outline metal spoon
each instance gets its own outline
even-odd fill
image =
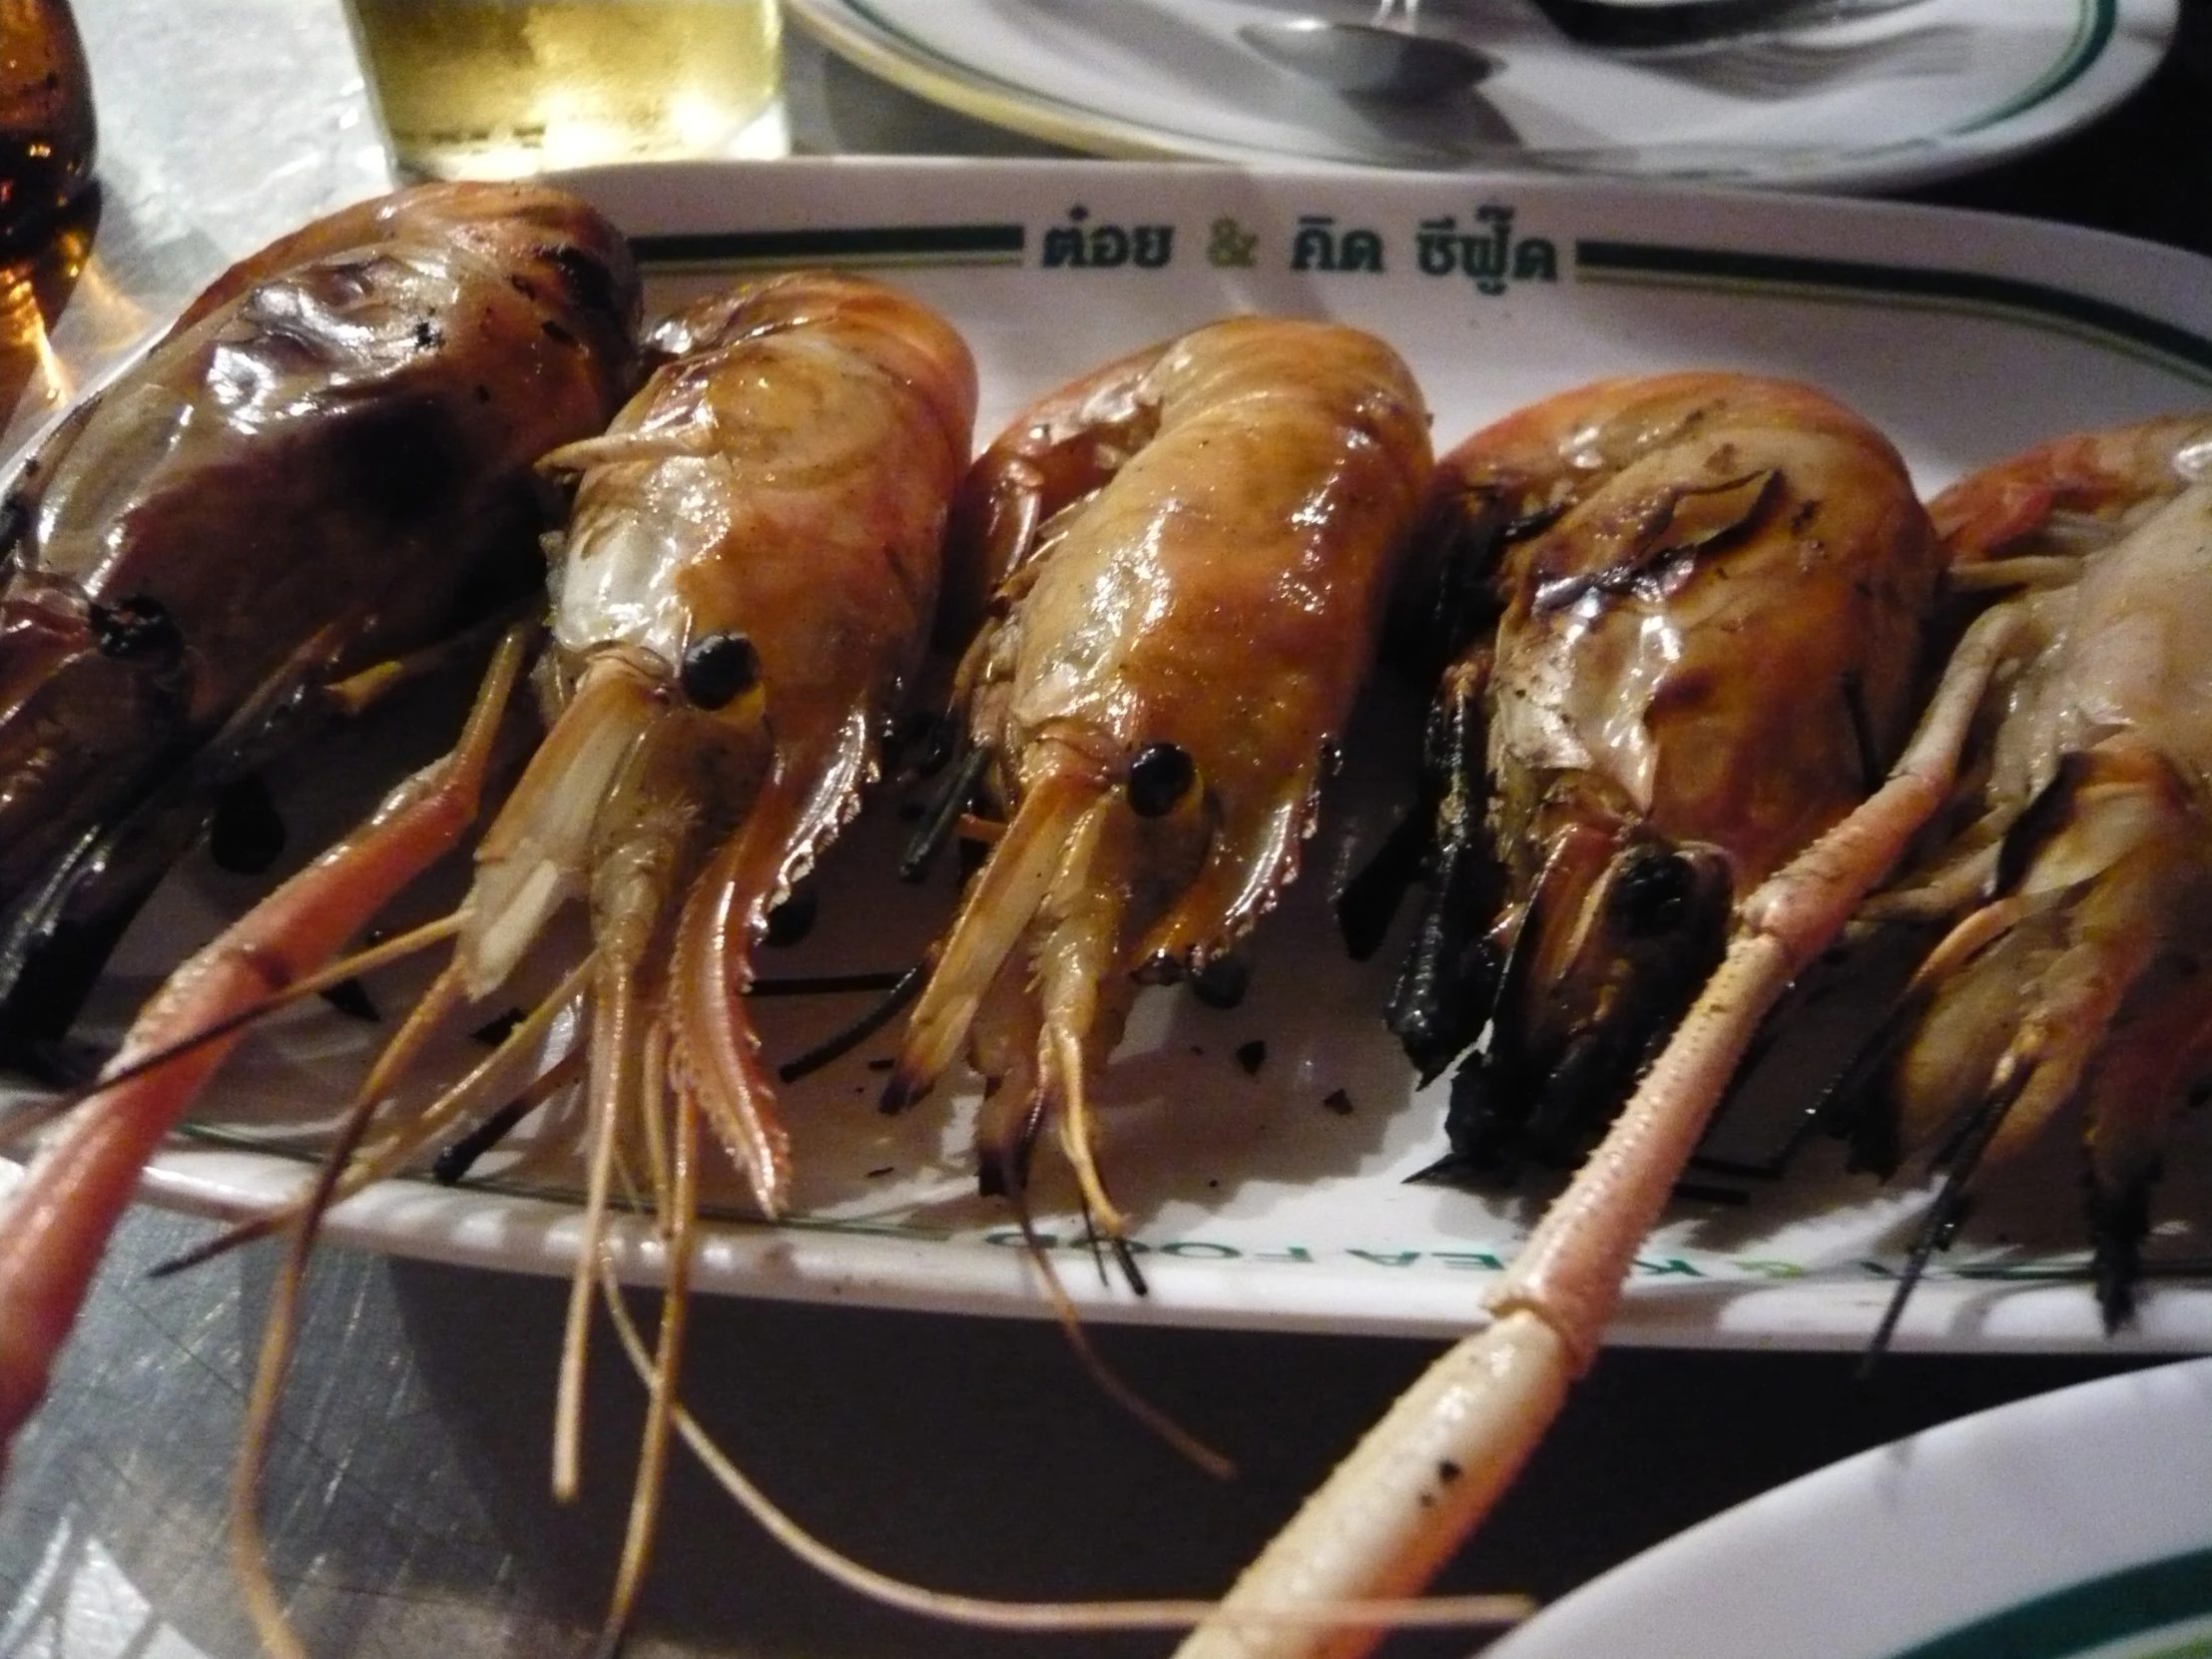
[[[1434,99],[1465,88],[1493,73],[1499,65],[1491,56],[1452,38],[1420,34],[1377,22],[1365,23],[1300,18],[1246,23],[1238,32],[1246,44],[1271,61],[1347,95],[1387,100],[1412,101]]]

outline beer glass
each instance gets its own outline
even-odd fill
[[[509,178],[602,163],[784,153],[785,139],[780,99],[780,16],[776,0],[345,0],[371,94],[401,173],[418,178]]]

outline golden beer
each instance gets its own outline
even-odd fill
[[[603,163],[733,154],[745,132],[772,106],[779,85],[779,14],[775,0],[348,0],[371,90],[402,170],[431,177],[502,178]]]

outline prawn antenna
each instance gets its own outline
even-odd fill
[[[989,751],[975,746],[961,755],[956,765],[946,772],[929,800],[898,864],[899,879],[910,883],[922,880],[939,850],[951,835],[990,762]]]
[[[263,1647],[277,1659],[306,1659],[305,1651],[290,1628],[270,1575],[266,1539],[259,1517],[261,1493],[281,1395],[299,1321],[299,1303],[312,1250],[323,1216],[376,1111],[381,1091],[364,1087],[351,1103],[305,1201],[294,1214],[284,1262],[276,1283],[248,1399],[241,1448],[234,1475],[230,1544],[233,1567]]]
[[[1091,1204],[1085,1199],[1080,1202],[1086,1249],[1095,1262],[1102,1288],[1111,1288],[1106,1258],[1111,1255],[1132,1294],[1141,1297],[1149,1296],[1149,1285],[1137,1262],[1134,1249],[1119,1231],[1103,1231],[1098,1227]],[[1017,1194],[1017,1204],[1023,1202]]]
[[[1920,1228],[1897,1287],[1857,1370],[1858,1380],[1868,1381],[1888,1350],[1907,1303],[1924,1276],[1936,1250],[1948,1245],[1965,1216],[1967,1205],[1966,1187],[1990,1142],[2032,1075],[2032,1067],[2018,1066],[1977,1110],[1952,1151],[1945,1178]]]
[[[778,1079],[787,1084],[815,1073],[850,1052],[890,1022],[904,1008],[916,998],[927,981],[934,953],[892,978],[878,1000],[853,1021],[778,1068]],[[826,989],[877,988],[872,984],[857,984],[841,981],[820,987]],[[761,986],[755,986],[755,994],[761,994]],[[879,976],[865,976],[872,981]]]
[[[133,1080],[308,998],[321,995],[335,985],[390,964],[455,935],[462,924],[458,913],[436,919],[330,964],[218,1019],[177,1041],[152,1049],[90,1083],[21,1108],[0,1125],[0,1151],[19,1142],[23,1136],[118,1085]]]
[[[853,1593],[904,1613],[974,1628],[1022,1633],[1189,1628],[1221,1615],[1218,1601],[1169,1599],[1108,1602],[1031,1602],[994,1599],[931,1589],[867,1568],[805,1529],[736,1465],[684,1405],[671,1402],[672,1425],[712,1477],[778,1543],[801,1561]],[[1535,1609],[1525,1594],[1484,1595],[1289,1603],[1237,1610],[1233,1622],[1255,1628],[1315,1629],[1362,1626],[1408,1628],[1493,1628],[1524,1621]],[[622,1303],[611,1264],[603,1260],[597,1266],[618,1340],[634,1372],[650,1385],[653,1358],[629,1310]]]
[[[329,1202],[334,1203],[393,1173],[426,1145],[490,1101],[506,1095],[509,1106],[521,1105],[523,1115],[575,1081],[582,1071],[582,1048],[572,1048],[517,1090],[509,1080],[515,1065],[542,1042],[558,1014],[581,994],[593,958],[587,955],[553,993],[512,1026],[495,1051],[411,1119],[353,1159]],[[276,1232],[300,1212],[304,1199],[243,1220],[208,1240],[159,1263],[147,1272],[150,1279],[163,1278],[217,1258],[233,1249]],[[491,1148],[497,1134],[472,1149],[470,1162]]]
[[[1056,1322],[1077,1360],[1103,1393],[1202,1471],[1218,1479],[1233,1479],[1237,1471],[1233,1461],[1201,1440],[1132,1386],[1099,1355],[1038,1234],[1024,1193],[1010,1194],[1025,1253],[1037,1273]],[[1084,1213],[1085,1232],[1096,1255],[1097,1237],[1087,1208]],[[1134,1273],[1133,1261],[1122,1240],[1114,1240],[1126,1265]]]

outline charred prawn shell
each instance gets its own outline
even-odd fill
[[[272,822],[250,785],[256,769],[333,711],[332,687],[365,669],[417,654],[539,588],[548,497],[531,465],[547,449],[601,429],[637,379],[638,280],[620,235],[581,201],[540,187],[440,184],[350,208],[276,244],[221,276],[139,363],[68,417],[24,461],[0,519],[7,541],[0,635],[0,1039],[17,1051],[63,1032],[125,922],[222,802],[234,805],[221,849],[247,863],[273,855]]]
[[[1920,642],[1937,571],[1935,540],[1896,450],[1854,414],[1796,384],[1715,373],[1600,382],[1532,406],[1474,435],[1443,459],[1417,592],[1426,596],[1430,656],[1442,661],[1423,753],[1428,892],[1388,1015],[1425,1079],[1465,1056],[1453,1078],[1443,1179],[1502,1175],[1523,1157],[1569,1163],[1585,1149],[1722,954],[1733,901],[1852,808],[1878,783],[1909,727],[1922,670]]]

